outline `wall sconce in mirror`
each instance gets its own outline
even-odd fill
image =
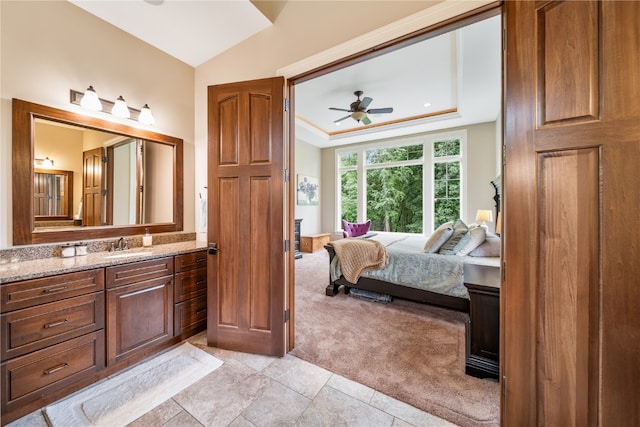
[[[46,159],[36,158],[34,160],[34,165],[35,167],[48,168],[53,168],[54,164],[53,160],[52,160],[48,157],[44,158]]]
[[[110,113],[115,117],[122,118],[129,118],[146,125],[153,125],[155,120],[148,104],[144,104],[142,111],[128,106],[121,95],[115,102],[99,98],[93,86],[89,86],[85,92],[82,92],[70,89],[70,102],[92,111],[100,111]]]

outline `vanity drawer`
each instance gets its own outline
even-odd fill
[[[195,270],[185,271],[187,272],[176,273],[174,285],[174,302],[181,302],[206,293],[207,289],[207,268],[201,268]]]
[[[174,324],[175,335],[179,336],[183,339],[192,335],[197,332],[206,328],[207,316],[207,294],[179,303],[175,305]]]
[[[164,258],[154,259],[147,261],[140,261],[106,268],[106,288],[112,288],[125,285],[165,276],[173,275],[174,270],[173,257],[168,257]]]
[[[104,268],[96,269],[53,276],[17,282],[4,285],[0,288],[1,302],[0,307],[2,312],[5,312],[51,302],[80,295],[96,292],[104,289]]]
[[[178,272],[201,268],[206,268],[207,264],[207,256],[206,251],[202,251],[194,252],[175,256],[175,271]]]
[[[7,359],[15,357],[95,331],[104,327],[104,292],[100,292],[76,297],[61,301],[45,304],[35,307],[15,311],[0,315],[0,322],[2,334],[1,357],[3,361]]]
[[[95,373],[104,368],[104,332],[100,330],[65,342],[9,361],[2,365],[2,409],[3,413],[16,407],[41,398],[66,387],[70,387],[83,378],[91,376]]]

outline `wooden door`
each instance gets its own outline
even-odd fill
[[[535,426],[640,425],[640,362],[640,224],[637,213],[640,199],[640,2],[614,1],[599,2],[563,1],[511,2],[505,2],[506,48],[504,203],[504,281],[502,289],[502,424]]]
[[[94,226],[103,225],[102,211],[103,201],[103,196],[102,191],[104,187],[103,168],[104,148],[97,148],[83,152],[83,209],[82,211],[83,225],[88,226]]]
[[[285,288],[284,210],[285,192],[283,161],[283,77],[209,87],[208,98],[208,201],[208,240],[217,247],[208,257],[208,301],[207,332],[209,345],[240,351],[280,356],[285,352],[284,292]]]

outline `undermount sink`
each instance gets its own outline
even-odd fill
[[[114,254],[106,255],[105,258],[112,259],[125,258],[132,257],[150,255],[154,253],[150,251],[143,251],[141,252],[123,252]]]

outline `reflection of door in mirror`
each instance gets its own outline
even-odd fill
[[[172,223],[174,219],[174,181],[175,145],[169,144],[55,122],[38,118],[35,122],[35,136],[34,147],[36,156],[55,159],[56,165],[61,164],[66,169],[75,172],[74,193],[68,195],[71,205],[68,214],[71,220],[76,213],[81,213],[82,226],[154,224]]]
[[[82,213],[83,225],[90,226],[104,225],[103,216],[103,170],[102,163],[103,165],[104,152],[103,148],[97,148],[83,152],[83,196]]]
[[[114,225],[128,225],[140,223],[140,194],[142,190],[140,182],[141,171],[139,166],[140,162],[139,149],[142,145],[141,141],[134,139],[130,139],[107,148],[108,168],[108,186],[110,190],[107,194],[107,224]]]
[[[72,219],[73,172],[69,171],[48,169],[34,169],[34,214],[37,221],[48,220],[68,220]]]

